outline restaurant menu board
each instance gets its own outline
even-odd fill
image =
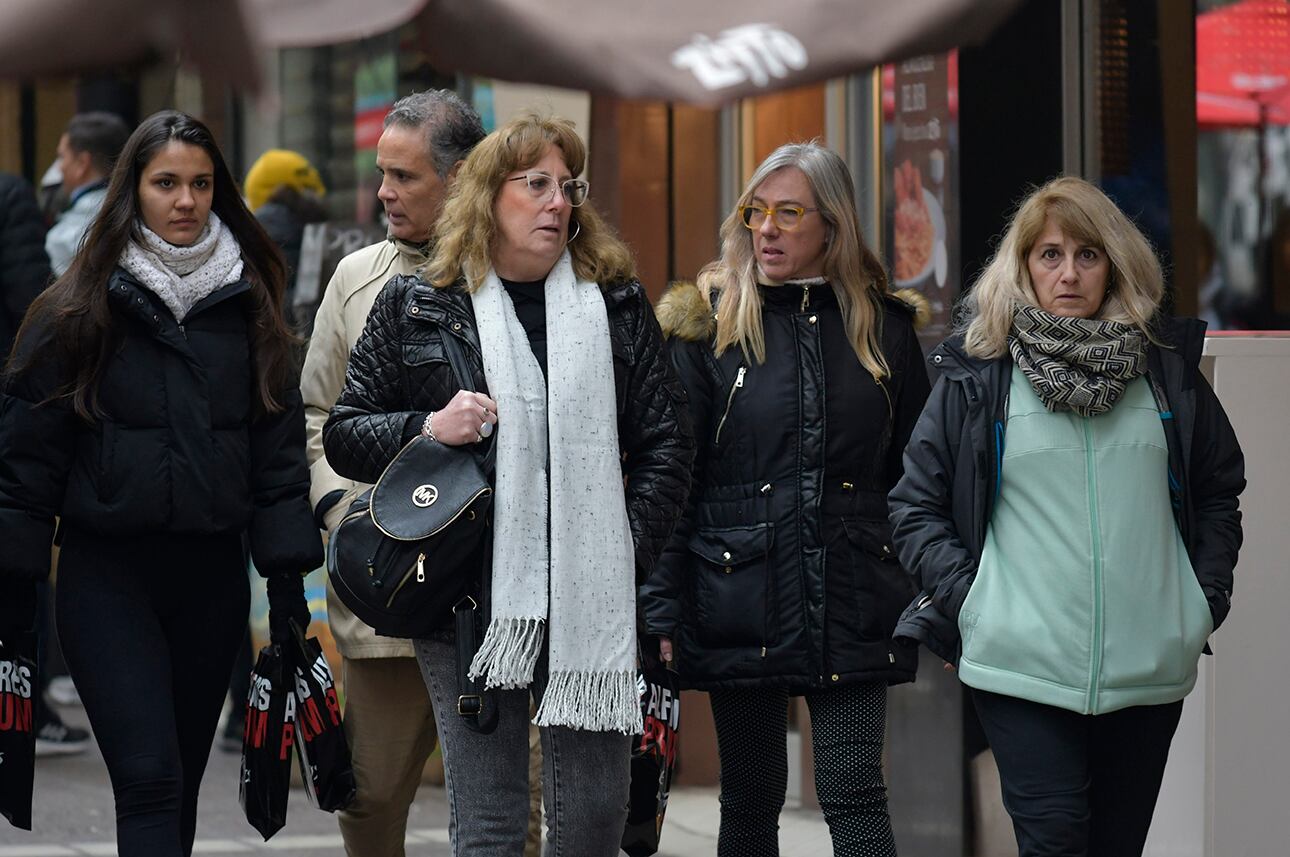
[[[917,57],[883,68],[885,253],[893,291],[909,288],[919,291],[930,303],[931,322],[919,332],[925,350],[945,339],[950,330],[952,304],[961,290],[958,206],[958,132],[957,53]]]

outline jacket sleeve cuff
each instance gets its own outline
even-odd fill
[[[402,433],[402,446],[405,446],[419,435],[428,412],[424,413],[410,415],[405,423]]]
[[[22,510],[9,509],[0,511],[0,544],[4,545],[4,558],[0,563],[0,572],[9,577],[31,581],[43,580],[48,576],[51,564],[51,547],[54,536],[54,523],[52,518],[38,517]]]
[[[313,515],[306,500],[302,497],[254,510],[249,533],[252,558],[259,573],[265,577],[287,573],[305,574],[321,566],[324,559],[321,535],[313,520]]]
[[[1211,613],[1213,630],[1217,630],[1226,618],[1231,606],[1229,593],[1207,586],[1203,586],[1202,589],[1208,603]]]
[[[314,507],[313,514],[314,520],[319,530],[326,530],[325,519],[328,512],[345,496],[345,489],[334,489],[322,497]]]

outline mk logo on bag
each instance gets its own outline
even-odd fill
[[[430,506],[435,503],[438,498],[438,490],[433,484],[425,484],[419,486],[413,491],[412,498],[414,505],[420,508],[425,508]]]

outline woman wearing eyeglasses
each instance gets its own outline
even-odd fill
[[[698,285],[675,285],[659,304],[659,317],[688,397],[698,448],[689,505],[642,595],[647,631],[659,638],[662,659],[675,663],[685,685],[710,692],[721,762],[720,857],[778,855],[777,827],[787,782],[786,733],[789,696],[804,695],[810,708],[817,792],[838,856],[895,854],[881,767],[887,684],[913,680],[917,654],[890,641],[896,620],[914,593],[890,549],[885,495],[901,475],[901,453],[929,392],[911,306],[887,294],[887,274],[860,234],[850,173],[838,154],[811,143],[782,146],[757,169],[721,230],[723,255],[700,273]]]
[[[342,476],[373,483],[402,446],[419,432],[445,445],[467,447],[489,438],[497,445],[491,557],[481,560],[492,578],[481,598],[492,615],[472,668],[495,692],[500,721],[492,735],[470,731],[458,715],[455,643],[441,628],[414,642],[440,730],[452,816],[453,854],[511,856],[523,853],[528,813],[528,711],[533,698],[542,735],[548,856],[611,857],[618,854],[628,804],[630,737],[642,728],[636,681],[636,586],[652,569],[684,505],[694,448],[682,392],[662,349],[662,337],[627,250],[588,204],[584,147],[569,121],[524,115],[484,139],[462,165],[438,223],[434,254],[423,279],[398,276],[385,285],[350,359],[345,387],[323,432],[327,459]],[[471,367],[475,392],[462,391],[444,356],[445,337],[458,337]]]

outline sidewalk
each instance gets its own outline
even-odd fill
[[[670,797],[662,835],[659,857],[714,857],[716,851],[719,809],[717,788],[676,788]],[[786,807],[780,818],[780,835],[781,857],[828,857],[833,853],[827,826],[818,810],[805,810]]]
[[[96,746],[82,755],[37,759],[33,832],[17,830],[0,818],[0,857],[109,857],[116,853],[113,801],[107,774]],[[286,827],[265,844],[245,820],[237,800],[239,756],[214,748],[202,784],[195,855],[279,854],[315,857],[345,857],[335,817],[309,806],[300,788],[291,791]],[[677,787],[670,797],[659,857],[715,857],[719,812],[716,788]],[[407,846],[408,857],[451,857],[447,834],[448,812],[443,788],[423,784],[410,811]],[[818,812],[789,808],[780,816],[782,857],[827,857],[832,853],[827,828]],[[68,724],[86,726],[84,711],[77,706],[59,708]]]

